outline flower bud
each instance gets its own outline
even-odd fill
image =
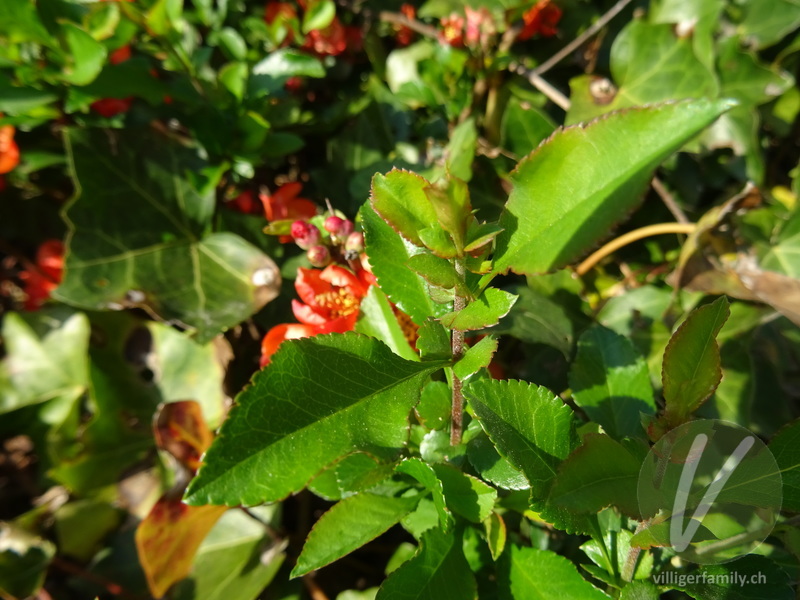
[[[363,233],[359,232],[350,233],[346,240],[345,245],[345,250],[359,253],[364,250],[364,238]]]
[[[324,224],[325,229],[337,238],[344,238],[353,232],[354,227],[351,221],[336,216],[332,216],[327,218]]]
[[[317,244],[320,239],[320,232],[317,227],[303,220],[298,220],[293,222],[291,228],[291,235],[297,245],[301,248],[306,250]]]
[[[317,267],[324,267],[331,263],[331,255],[329,250],[326,246],[316,245],[308,249],[307,255],[308,259],[312,266]]]

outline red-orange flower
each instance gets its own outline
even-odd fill
[[[298,196],[302,189],[302,184],[298,182],[291,182],[281,185],[273,195],[260,194],[260,199],[264,207],[266,218],[270,223],[277,221],[289,220],[308,219],[316,215],[317,207],[312,201]],[[294,240],[291,235],[285,235],[279,237],[280,243],[290,243]]]
[[[464,41],[463,37],[464,33],[465,19],[463,16],[454,13],[448,17],[442,18],[440,22],[442,29],[440,36],[442,41],[454,47],[463,46]]]
[[[262,208],[258,201],[254,197],[252,190],[245,190],[234,198],[225,201],[225,206],[231,209],[244,214],[257,214],[261,212]]]
[[[15,128],[9,125],[0,126],[0,174],[8,173],[18,165],[20,155],[18,146],[14,140]]]
[[[399,46],[406,46],[410,44],[413,38],[414,33],[412,29],[405,25],[400,25],[396,27],[396,39]],[[410,4],[406,3],[400,7],[400,13],[410,20],[414,20],[416,17],[416,7]]]
[[[336,56],[343,53],[347,49],[348,43],[348,38],[346,29],[338,18],[335,16],[330,25],[324,29],[310,31],[306,38],[302,48],[311,51],[319,56],[323,56],[327,55]]]
[[[284,340],[300,338],[329,333],[344,333],[354,328],[359,312],[361,301],[367,293],[373,281],[372,275],[366,271],[361,270],[356,274],[338,265],[330,265],[323,270],[299,268],[295,288],[302,301],[292,300],[293,313],[300,323],[294,324],[283,324],[273,327],[262,340],[261,366],[268,364],[272,356]]]
[[[95,101],[89,106],[93,111],[106,118],[110,118],[119,114],[127,112],[130,108],[133,102],[133,97],[125,98],[106,98]],[[131,49],[129,45],[125,45],[112,52],[109,56],[109,61],[112,65],[116,65],[126,61],[131,58]]]
[[[294,38],[294,32],[289,25],[290,22],[297,19],[297,12],[295,8],[291,3],[285,2],[269,1],[265,7],[265,20],[267,24],[272,25],[277,22],[286,28],[286,35],[282,42],[283,45],[291,43]]]
[[[544,37],[551,37],[557,34],[557,25],[560,20],[563,13],[561,9],[549,0],[541,0],[536,4],[523,15],[523,19],[525,26],[517,38],[523,41],[530,38],[537,33]]]
[[[113,51],[109,56],[109,61],[112,65],[116,65],[126,61],[131,58],[131,49],[129,45],[125,45]]]
[[[23,271],[18,275],[23,282],[23,288],[27,296],[25,303],[25,310],[37,310],[49,298],[50,294],[58,285],[61,281],[64,261],[64,246],[62,242],[54,239],[46,241],[38,247],[35,263],[36,268]]]

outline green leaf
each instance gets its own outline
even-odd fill
[[[307,34],[315,30],[321,30],[326,28],[333,22],[336,12],[336,7],[333,0],[313,0],[309,5],[303,16],[302,27],[302,33]]]
[[[695,572],[693,580],[682,585],[671,584],[670,587],[682,590],[692,598],[699,600],[793,600],[796,596],[792,589],[791,578],[775,563],[766,557],[755,555],[749,555],[734,561],[715,565],[703,565]]]
[[[768,447],[774,456],[781,472],[783,487],[783,510],[800,511],[800,420],[796,420],[780,430],[770,442]]]
[[[282,48],[272,52],[265,58],[252,67],[248,93],[256,98],[281,91],[286,81],[293,76],[302,77],[321,78],[325,76],[325,68],[319,59],[295,49],[287,48]]]
[[[383,342],[397,354],[402,357],[409,360],[418,360],[418,356],[411,347],[385,294],[376,286],[371,286],[366,296],[361,302],[358,320],[356,324],[355,331],[375,338]]]
[[[573,325],[563,306],[545,296],[540,294],[526,286],[520,285],[508,289],[519,297],[509,313],[493,331],[499,334],[510,335],[524,342],[531,344],[545,344],[557,349],[568,359],[572,357],[573,339]]]
[[[232,233],[208,233],[214,208],[214,192],[200,192],[188,178],[204,166],[191,151],[169,144],[162,138],[133,133],[117,134],[72,129],[66,133],[67,149],[77,193],[65,211],[71,228],[63,282],[53,296],[64,302],[91,309],[116,309],[135,306],[147,307],[165,320],[181,323],[194,330],[201,341],[207,341],[223,330],[244,320],[276,295],[280,277],[276,265],[259,250]]]
[[[532,151],[555,130],[556,126],[548,115],[539,109],[512,97],[509,101],[503,114],[501,126],[501,146],[513,153],[518,157],[526,156]]]
[[[62,79],[67,82],[74,85],[86,85],[95,79],[102,69],[107,59],[107,51],[104,45],[94,39],[89,33],[70,23],[63,23],[62,29],[69,51],[70,58],[73,64],[65,70]]]
[[[582,445],[577,449],[561,464],[550,491],[549,502],[579,513],[588,512],[597,512],[610,505],[614,505],[628,515],[636,518],[639,514],[637,499],[637,486],[641,462],[623,446],[608,436],[597,434],[586,434]]]
[[[439,381],[431,381],[422,390],[420,401],[415,409],[421,423],[426,427],[430,429],[440,430],[445,428],[449,424],[450,418],[452,397],[450,388],[445,382]]]
[[[513,490],[520,490],[529,489],[530,485],[524,475],[507,460],[499,454],[490,440],[485,433],[481,433],[469,441],[467,445],[467,456],[470,463],[483,479],[488,481],[501,488]]]
[[[511,176],[513,189],[498,224],[505,229],[497,238],[493,272],[542,273],[570,264],[606,235],[615,224],[637,205],[654,169],[663,161],[733,105],[729,100],[711,101],[700,100],[677,102],[619,112],[584,126],[564,129],[553,136],[519,164]]]
[[[345,499],[337,503],[318,520],[312,529],[294,568],[291,573],[291,577],[297,577],[327,565],[357,549],[380,535],[396,524],[416,507],[419,500],[419,496],[405,497],[388,497],[367,493],[362,493]]]
[[[655,547],[672,547],[671,535],[670,531],[672,518],[682,518],[681,531],[685,531],[693,519],[687,515],[677,515],[674,517],[670,517],[651,524],[634,535],[631,540],[631,546],[644,549],[649,549]],[[700,523],[692,538],[693,543],[718,539],[711,531]]]
[[[244,61],[247,56],[247,44],[239,32],[235,29],[231,27],[223,27],[218,34],[218,42],[220,47],[229,59],[239,61]]]
[[[411,257],[408,263],[408,267],[417,273],[432,285],[447,289],[453,289],[460,285],[460,279],[453,264],[449,261],[431,254],[423,253]]]
[[[5,346],[6,358],[0,366],[0,414],[53,399],[61,399],[68,404],[76,401],[87,391],[89,383],[89,370],[88,351],[90,328],[88,319],[82,313],[70,313],[60,310],[24,314],[8,313],[3,318],[2,337]]]
[[[782,94],[793,85],[793,78],[787,72],[778,70],[761,63],[757,56],[752,52],[745,51],[741,47],[739,38],[731,37],[720,44],[718,62],[723,96],[737,99],[741,102],[742,106],[763,104]]]
[[[502,554],[505,548],[507,537],[507,529],[504,521],[498,513],[492,512],[488,518],[484,522],[485,533],[491,556],[496,562]]]
[[[445,597],[449,600],[475,600],[477,592],[475,579],[463,554],[461,536],[457,534],[447,534],[437,528],[423,533],[418,553],[389,576],[377,593],[376,600],[441,600]]]
[[[551,551],[517,546],[511,546],[504,571],[499,574],[499,599],[504,600],[524,599],[529,600],[551,600],[555,598],[562,600],[608,600],[608,596],[581,577],[573,563],[567,559]]]
[[[793,0],[750,0],[743,6],[744,16],[740,26],[742,34],[759,48],[767,47],[779,41],[786,35],[800,26],[800,6]]]
[[[419,482],[427,491],[431,492],[433,505],[437,514],[439,527],[444,531],[448,532],[453,522],[453,516],[445,501],[444,490],[444,486],[433,467],[418,458],[405,459],[396,467],[396,471],[407,475]]]
[[[219,520],[198,549],[190,576],[175,586],[170,596],[178,600],[195,600],[200,597],[206,600],[225,600],[234,597],[241,600],[255,600],[277,574],[286,557],[278,543],[269,548],[269,539],[263,525],[241,511],[226,511]],[[260,518],[270,517],[269,509],[256,509]]]
[[[444,359],[450,359],[452,355],[451,341],[449,332],[438,320],[428,319],[418,328],[418,339],[416,345],[423,358],[433,359],[437,358]]]
[[[663,394],[666,402],[665,415],[669,425],[676,426],[684,422],[714,392],[722,377],[719,348],[715,338],[730,314],[729,303],[725,297],[721,296],[712,303],[693,310],[673,335],[665,351],[662,370]]]
[[[519,381],[493,381],[477,381],[465,387],[464,392],[484,429],[502,456],[506,458],[525,475],[531,485],[534,497],[542,496],[549,482],[556,476],[558,464],[568,456],[577,443],[574,418],[571,409],[547,389]]]
[[[590,119],[615,110],[670,100],[717,97],[719,88],[714,71],[695,53],[692,36],[679,37],[673,24],[652,24],[640,19],[634,19],[627,24],[615,39],[611,49],[610,64],[614,82],[619,89],[615,92],[611,91],[611,97],[596,92],[596,77],[586,75],[570,81],[572,104],[565,123],[572,124]]]
[[[471,302],[463,309],[457,312],[453,312],[443,315],[440,319],[441,323],[450,329],[467,330],[477,330],[496,325],[511,309],[517,299],[516,295],[494,288],[489,287],[478,298]]]
[[[327,335],[285,342],[274,356],[270,366],[256,375],[251,384],[237,397],[237,403],[205,457],[205,463],[187,490],[186,499],[191,504],[253,505],[280,499],[301,489],[320,470],[339,458],[354,451],[363,451],[385,460],[393,459],[406,442],[409,411],[417,403],[424,378],[442,366],[443,362],[422,363],[404,360],[379,341],[356,333]]]
[[[29,598],[35,596],[44,583],[46,574],[50,561],[56,553],[55,545],[48,541],[38,537],[19,527],[8,523],[1,523],[0,528],[0,592],[13,598]]]
[[[394,169],[385,175],[376,172],[372,180],[371,196],[370,200],[372,208],[395,230],[407,240],[417,246],[426,246],[420,236],[420,232],[438,223],[436,212],[428,199],[425,191],[431,184],[420,176],[405,170]]]
[[[337,501],[354,495],[362,491],[368,490],[391,476],[395,466],[391,464],[379,464],[367,454],[359,452],[349,455],[324,470],[309,483],[308,488],[317,495],[329,501]]]
[[[473,171],[472,166],[475,157],[478,135],[474,119],[468,118],[456,126],[451,132],[449,141],[445,149],[446,169],[450,176],[454,177],[464,182],[469,182],[472,178]]]
[[[497,497],[497,491],[479,480],[449,465],[437,464],[432,467],[442,484],[444,497],[448,507],[455,513],[474,523],[479,523],[485,520],[490,515]]]
[[[447,307],[433,301],[428,290],[428,285],[423,278],[407,268],[410,257],[423,251],[407,242],[373,211],[369,204],[365,204],[361,210],[362,222],[364,227],[367,253],[371,266],[381,288],[393,303],[410,316],[414,323],[421,326],[430,317],[437,317],[447,312]]]
[[[481,369],[487,367],[490,363],[497,349],[498,344],[498,340],[492,336],[486,336],[473,346],[469,348],[462,358],[454,365],[453,370],[456,376],[462,380],[465,381]]]
[[[659,600],[661,593],[659,589],[653,584],[648,581],[637,580],[629,583],[622,589],[619,596],[620,600]]]
[[[576,404],[581,407],[592,420],[600,424],[610,436],[619,439],[628,436],[643,436],[640,413],[651,414],[655,413],[655,404],[647,364],[627,338],[601,326],[593,326],[579,338],[577,355],[569,373],[569,381]]]

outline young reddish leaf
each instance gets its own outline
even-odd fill
[[[159,500],[148,515],[139,525],[136,531],[135,538],[139,559],[146,576],[150,591],[155,598],[161,598],[173,584],[187,576],[190,571],[194,557],[202,541],[227,508],[219,506],[190,506],[183,504],[179,498],[171,499],[166,497]]]
[[[202,454],[207,450],[213,440],[213,435],[203,418],[201,407],[198,403],[192,400],[162,404],[154,417],[155,440],[158,447],[172,454],[180,463],[193,472],[199,467]]]
[[[664,418],[665,424],[669,429],[681,424],[710,397],[721,381],[722,376],[719,347],[715,338],[730,314],[729,303],[723,295],[712,303],[695,309],[673,335],[665,351],[662,370],[663,392],[666,404]]]

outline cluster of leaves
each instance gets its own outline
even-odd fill
[[[800,94],[792,76],[800,67],[800,10],[789,0],[657,0],[638,2],[496,0],[401,2],[146,0],[4,0],[0,5],[0,228],[3,359],[0,363],[0,595],[11,597],[325,598],[609,598],[789,598],[800,571],[800,493],[796,380],[800,361],[800,265],[798,261]],[[651,521],[636,501],[638,475],[652,442],[695,417],[726,419],[753,430],[768,441],[783,477],[783,512],[771,536],[754,553],[729,564],[698,567],[678,560],[664,535],[669,520]],[[578,263],[618,227],[689,236],[661,236]],[[590,35],[556,64],[546,60],[588,29]],[[740,586],[729,574],[763,574],[766,580]],[[691,583],[664,573],[704,575]]]

